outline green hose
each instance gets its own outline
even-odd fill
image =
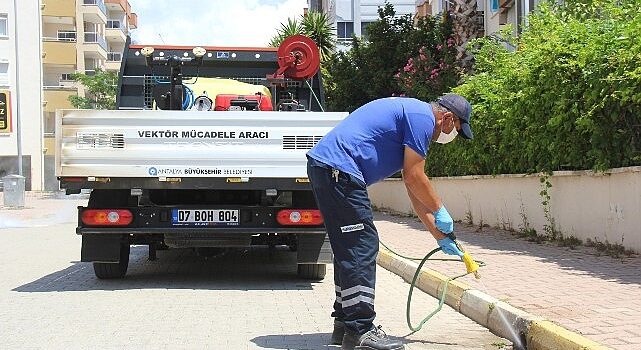
[[[421,270],[423,266],[428,260],[437,261],[462,261],[459,259],[430,259],[431,256],[441,250],[441,248],[436,248],[427,253],[424,258],[415,258],[402,255],[396,252],[391,249],[380,240],[381,245],[394,254],[402,258],[415,261],[421,261],[417,268],[411,283],[408,295],[406,307],[406,319],[408,327],[412,332],[404,336],[406,337],[420,331],[425,323],[427,322],[436,314],[441,310],[444,303],[447,290],[450,281],[457,279],[464,276],[468,275],[473,272],[469,272],[446,279],[443,283],[443,289],[439,298],[439,305],[416,326],[412,325],[410,316],[412,293]],[[481,261],[476,261],[481,267],[487,265]]]

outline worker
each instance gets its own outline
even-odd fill
[[[425,174],[425,161],[431,141],[443,144],[451,142],[459,133],[464,139],[472,139],[473,134],[469,124],[472,107],[464,97],[454,94],[448,94],[431,103],[404,97],[390,97],[372,101],[355,110],[326,135],[308,153],[308,176],[326,227],[334,255],[334,277],[336,297],[333,307],[334,329],[331,340],[332,344],[342,344],[342,349],[404,349],[401,341],[389,338],[373,323],[375,316],[374,306],[376,261],[379,245],[378,234],[373,222],[373,215],[366,187],[382,180],[402,170],[404,183],[415,212],[446,254],[463,256],[452,237],[453,220]]]

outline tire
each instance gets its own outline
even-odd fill
[[[316,280],[318,281],[323,280],[326,274],[326,264],[298,264],[298,277],[305,279],[312,280]]]
[[[93,262],[95,276],[100,279],[116,279],[123,278],[126,274],[128,268],[130,248],[129,243],[125,235],[120,246],[120,258],[118,263],[109,263]],[[90,195],[87,207],[95,209],[106,208],[118,208],[128,206],[130,198],[130,190],[112,190],[94,189]]]
[[[120,253],[120,261],[117,263],[104,263],[94,262],[93,265],[95,276],[100,279],[116,279],[123,278],[126,274],[128,267],[129,259],[130,247],[128,242],[121,244]]]

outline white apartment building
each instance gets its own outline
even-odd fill
[[[310,10],[318,11],[327,13],[335,26],[338,44],[338,49],[346,49],[351,41],[353,35],[360,37],[366,34],[366,28],[368,24],[379,19],[378,12],[378,8],[385,5],[385,0],[308,0],[308,5]],[[413,15],[416,10],[416,0],[388,0],[389,3],[393,5],[397,16],[400,16],[408,14]]]
[[[0,100],[0,114],[4,120],[0,120],[0,177],[11,174],[18,174],[18,140],[21,145],[23,164],[23,174],[26,178],[26,190],[41,190],[43,186],[43,175],[42,104],[42,54],[41,50],[40,1],[10,0],[1,0],[0,5],[0,92],[3,96]],[[19,121],[20,138],[16,127]],[[9,101],[3,101],[6,95]]]

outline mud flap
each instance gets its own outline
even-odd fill
[[[101,235],[93,234],[82,234],[81,262],[94,262],[115,263],[119,262],[120,258],[121,241],[122,239],[120,235],[113,235],[105,234]]]
[[[323,234],[298,234],[298,247],[297,251],[298,255],[298,264],[331,264],[333,261],[333,256],[329,240],[326,234],[322,233]]]

